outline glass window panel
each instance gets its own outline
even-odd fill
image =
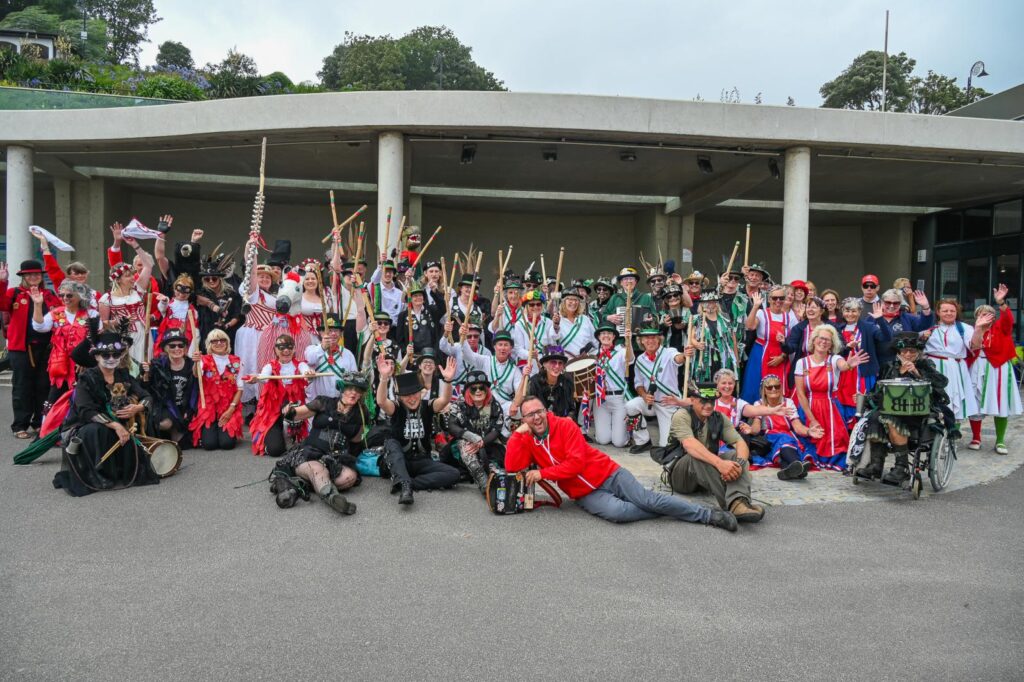
[[[936,215],[936,243],[944,243],[960,241],[961,237],[961,225],[962,215],[958,212],[949,212]]]
[[[994,206],[994,233],[998,235],[1001,234],[1012,234],[1021,232],[1022,220],[1022,200],[1017,200],[1000,204]]]
[[[990,237],[992,233],[992,210],[989,208],[975,208],[964,211],[963,228],[963,240],[968,241],[982,239]]]
[[[966,259],[964,271],[965,294],[961,303],[965,312],[973,311],[978,306],[988,303],[990,296],[989,257]]]
[[[956,260],[941,261],[938,265],[938,298],[948,297],[959,298],[959,262]]]

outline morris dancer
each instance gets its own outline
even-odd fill
[[[274,275],[269,265],[256,265],[254,275],[256,289],[251,294],[243,307],[246,311],[244,324],[237,331],[235,339],[235,350],[241,361],[241,370],[243,375],[253,374],[257,372],[260,366],[258,355],[261,335],[264,330],[273,323],[276,313],[276,296],[269,293],[274,284]],[[258,393],[258,385],[246,384],[243,390],[242,401],[250,410],[254,409]]]
[[[32,329],[38,334],[52,333],[47,369],[49,376],[50,388],[44,409],[48,410],[63,394],[75,386],[77,370],[71,354],[75,347],[87,337],[89,318],[99,314],[88,307],[92,292],[85,286],[68,279],[60,284],[58,293],[64,305],[53,308],[44,314],[45,296],[43,291],[36,289],[29,294],[33,304]]]
[[[254,375],[244,380],[252,384],[263,381],[255,414],[249,426],[252,435],[251,448],[254,455],[282,456],[290,444],[302,441],[308,435],[308,424],[304,421],[286,421],[281,411],[283,405],[304,405],[307,399],[307,375],[312,373],[307,363],[295,361],[295,341],[289,334],[282,334],[276,339],[275,348],[276,358],[262,368],[260,375],[291,378],[262,380]]]
[[[1005,301],[1009,290],[1004,283],[993,290],[995,304],[999,310],[998,319],[994,323],[996,310],[988,305],[979,306],[975,311],[976,324],[971,347],[980,353],[971,368],[971,377],[979,403],[979,417],[971,420],[972,438],[968,448],[977,450],[980,446],[982,418],[986,415],[993,415],[996,433],[995,452],[1001,455],[1008,454],[1005,438],[1009,416],[1016,416],[1022,414],[1022,408],[1016,374],[1010,361],[1017,356],[1013,338],[1014,320],[1013,313]]]
[[[951,408],[957,421],[979,414],[979,410],[976,396],[966,361],[973,338],[974,330],[972,326],[962,323],[959,319],[961,309],[960,305],[955,299],[947,298],[940,301],[937,306],[939,324],[921,335],[926,341],[924,352],[926,356],[934,362],[938,370],[947,377],[948,382],[945,388]],[[956,432],[955,438],[959,437],[958,424]]]
[[[693,346],[695,350],[692,361],[691,378],[699,382],[712,382],[719,371],[723,369],[734,371],[738,371],[735,343],[733,332],[727,321],[719,315],[719,295],[716,289],[706,289],[699,294],[698,316],[693,317],[696,331],[693,336]]]
[[[561,302],[558,313],[553,317],[553,327],[562,347],[570,359],[574,358],[579,355],[591,352],[595,344],[593,323],[585,312],[583,301],[576,289],[571,288],[563,292]]]
[[[309,345],[304,352],[306,364],[317,373],[331,373],[333,376],[312,378],[307,384],[307,398],[309,403],[319,396],[336,398],[339,394],[337,384],[346,373],[358,372],[355,356],[350,350],[339,345],[342,331],[341,318],[338,314],[328,314],[323,316],[323,326],[320,332],[321,340],[319,344]],[[365,313],[358,318],[365,321]]]
[[[501,407],[506,419],[512,413],[513,400],[523,375],[517,370],[515,361],[512,355],[514,340],[509,332],[502,330],[495,333],[493,341],[494,351],[493,357],[484,347],[473,348],[470,341],[465,338],[459,347],[461,354],[460,359],[470,363],[474,369],[486,372],[494,399]]]
[[[805,479],[814,461],[805,444],[805,440],[819,440],[825,433],[820,425],[813,428],[807,427],[799,418],[796,406],[792,400],[782,395],[782,385],[777,376],[769,375],[762,381],[761,398],[752,407],[774,411],[754,419],[750,434],[763,435],[771,445],[767,453],[751,455],[751,464],[758,467],[778,467],[777,477],[781,480]]]
[[[126,238],[124,241],[135,248],[142,263],[137,279],[133,267],[123,262],[111,268],[109,278],[111,282],[111,290],[100,297],[99,310],[101,320],[109,329],[113,323],[122,318],[130,320],[129,332],[133,341],[130,351],[130,358],[138,364],[146,361],[146,336],[149,332],[149,321],[145,320],[145,301],[146,289],[138,282],[149,282],[153,264],[153,258],[139,247],[134,239]]]
[[[195,287],[192,278],[188,275],[182,274],[175,279],[173,285],[173,298],[168,300],[166,296],[158,295],[158,308],[161,318],[157,331],[154,356],[158,356],[162,347],[162,340],[167,331],[173,329],[182,332],[190,345],[192,340],[192,323],[198,319],[198,310],[189,302]]]
[[[187,351],[190,341],[180,329],[168,329],[160,341],[161,353],[149,364],[143,364],[142,381],[154,400],[150,413],[151,425],[158,437],[177,442],[182,451],[194,446],[189,425],[195,413],[197,401],[197,380],[193,360],[187,357]]]
[[[193,356],[193,361],[198,365],[202,384],[199,404],[195,415],[190,424],[193,441],[208,451],[233,449],[242,434],[242,415],[239,405],[243,384],[241,377],[241,363],[238,357],[230,354],[231,346],[227,333],[220,329],[213,329],[206,338],[206,346],[211,353],[203,355],[197,351]]]
[[[758,398],[760,384],[764,377],[770,375],[778,376],[783,384],[784,393],[789,396],[790,388],[788,381],[788,358],[782,347],[791,329],[799,323],[796,316],[790,312],[785,312],[783,307],[786,297],[785,287],[776,286],[771,289],[768,297],[769,305],[767,309],[761,307],[764,299],[760,292],[753,292],[750,297],[751,308],[746,320],[746,329],[756,333],[756,341],[750,349],[747,364],[744,372],[741,397],[749,403],[755,402]],[[750,274],[757,272],[751,269]]]
[[[614,325],[606,323],[597,329],[596,334],[599,344],[596,362],[595,392],[593,413],[594,431],[594,440],[601,445],[611,444],[615,447],[625,447],[629,440],[630,434],[627,421],[626,402],[634,398],[627,375],[626,354],[625,345],[615,345],[619,335]],[[638,415],[635,421],[637,425],[633,430],[634,434],[640,427],[641,420]],[[638,435],[639,439],[649,442],[650,436]],[[646,434],[646,425],[643,429]]]
[[[440,452],[440,461],[467,471],[482,493],[486,493],[487,478],[491,472],[504,467],[504,445],[501,437],[504,421],[502,408],[491,396],[491,383],[486,373],[474,369],[465,380],[466,389],[463,402],[452,403],[443,418],[447,433],[455,439]]]
[[[526,311],[515,326],[512,332],[516,357],[520,363],[525,362],[531,353],[539,355],[539,351],[546,347],[557,343],[557,335],[550,320],[543,313],[545,302],[544,296],[537,290],[527,292],[522,298]]]
[[[562,346],[550,345],[545,348],[540,358],[541,371],[527,379],[531,365],[525,365],[522,372],[528,383],[525,395],[539,397],[552,414],[562,417],[578,418],[578,407],[575,399],[573,380],[564,372],[568,359]]]
[[[626,414],[632,417],[643,416],[647,418],[656,417],[659,428],[658,447],[666,448],[673,415],[681,407],[689,405],[689,400],[682,398],[679,387],[679,366],[685,362],[685,355],[670,348],[663,348],[661,330],[655,327],[648,327],[640,330],[638,335],[644,352],[634,360],[634,385],[638,396],[625,404]],[[651,439],[646,429],[636,429],[633,435],[635,445],[629,449],[631,453],[635,454],[651,449]]]

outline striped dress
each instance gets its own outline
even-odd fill
[[[959,323],[952,325],[940,324],[932,329],[924,353],[949,380],[946,389],[952,411],[958,420],[979,414],[978,401],[966,362],[966,359],[974,331],[970,325]]]

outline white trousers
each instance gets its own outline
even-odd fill
[[[613,396],[607,396],[601,405],[593,409],[592,421],[594,426],[594,437],[596,442],[601,445],[611,444],[616,447],[624,447],[628,442],[629,436],[626,425],[626,410],[623,394]],[[644,435],[644,443],[649,439],[649,435]]]
[[[643,398],[638,396],[625,403],[626,414],[631,417],[642,415],[647,418],[657,417],[659,436],[656,446],[664,448],[667,444],[672,417],[677,410],[679,406],[667,406],[657,402],[647,405]],[[650,441],[649,431],[645,428],[634,431],[634,440],[636,445],[643,445]]]

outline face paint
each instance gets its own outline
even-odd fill
[[[100,366],[105,369],[115,369],[119,366],[121,359],[120,357],[110,358],[100,357],[99,362]]]

